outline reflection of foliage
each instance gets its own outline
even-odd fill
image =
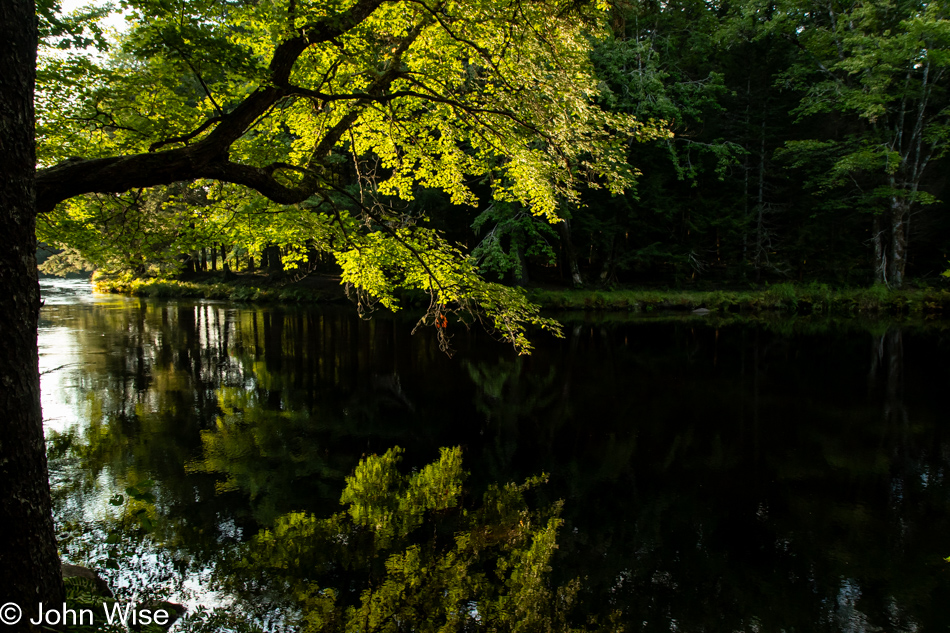
[[[478,388],[474,402],[477,411],[484,416],[485,425],[491,429],[492,446],[485,453],[483,457],[493,478],[503,478],[512,468],[522,431],[521,425],[526,424],[532,443],[540,443],[550,436],[551,431],[569,410],[566,406],[558,407],[557,391],[554,387],[557,374],[555,366],[551,365],[546,372],[534,373],[526,369],[522,358],[512,359],[499,359],[496,363],[462,361],[472,381]]]
[[[545,375],[525,373],[522,358],[512,360],[499,359],[495,364],[464,362],[471,380],[481,388],[476,403],[477,409],[489,419],[499,418],[505,419],[535,416],[552,405],[555,397],[551,392],[556,374],[554,365],[550,367]]]
[[[226,478],[215,485],[218,492],[240,490],[249,494],[253,501],[262,495],[255,513],[260,521],[268,521],[273,518],[282,495],[278,491],[288,492],[286,484],[305,478],[317,477],[320,481],[337,479],[341,476],[327,461],[327,453],[314,441],[311,420],[305,412],[292,410],[275,410],[266,406],[267,391],[223,387],[218,390],[218,405],[222,413],[218,418],[214,429],[200,431],[204,458],[186,465],[186,471],[223,474]]]
[[[530,509],[526,494],[545,480],[537,476],[520,485],[490,486],[480,506],[471,510],[460,507],[464,480],[460,448],[442,449],[440,459],[408,476],[396,469],[402,452],[398,447],[363,460],[348,481],[341,500],[349,508],[325,520],[303,513],[286,514],[249,544],[242,563],[249,570],[289,585],[304,607],[302,621],[304,631],[397,631],[408,622],[414,631],[475,630],[569,631],[568,616],[578,583],[553,588],[548,576],[560,521],[560,503],[540,510]]]

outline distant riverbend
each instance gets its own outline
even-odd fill
[[[876,315],[920,315],[935,319],[950,314],[950,290],[929,287],[892,290],[884,286],[865,288],[837,288],[824,284],[799,285],[785,283],[745,290],[621,289],[611,290],[589,289],[526,288],[527,297],[547,310],[609,311],[643,313],[663,311],[676,312],[701,312],[753,314],[767,312],[845,316]],[[248,274],[223,276],[220,272],[193,276],[186,280],[141,279],[126,277],[96,279],[95,284],[99,291],[163,298],[199,298],[266,303],[308,304],[342,302],[346,300],[339,277],[317,276],[294,278],[273,278],[262,275]]]

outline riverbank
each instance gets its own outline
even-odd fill
[[[950,291],[941,288],[923,287],[892,290],[882,286],[867,288],[833,288],[825,284],[798,285],[787,283],[746,290],[680,290],[658,289],[584,290],[541,288],[526,289],[530,300],[547,310],[568,311],[601,311],[635,313],[666,312],[740,313],[779,312],[802,314],[832,314],[840,316],[878,314],[950,315]],[[306,304],[346,302],[339,276],[311,276],[295,281],[276,281],[263,275],[237,275],[207,274],[189,279],[171,280],[96,277],[92,280],[97,291],[161,298],[203,298],[258,303],[289,303]]]
[[[92,281],[95,291],[100,292],[159,298],[198,298],[257,303],[290,303],[307,304],[345,302],[346,298],[339,276],[312,275],[299,280],[286,280],[276,281],[263,274],[206,273],[179,280],[159,279],[144,279],[121,276],[113,277],[94,275]]]
[[[747,290],[709,290],[705,291],[640,289],[607,291],[595,290],[551,290],[537,289],[528,292],[532,301],[552,310],[582,310],[644,312],[665,311],[727,313],[741,313],[778,312],[802,314],[852,315],[899,314],[950,315],[950,290],[930,288],[912,288],[892,290],[882,286],[867,288],[833,288],[823,284],[798,285],[788,283]]]

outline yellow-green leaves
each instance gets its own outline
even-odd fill
[[[422,290],[430,295],[430,308],[421,322],[436,325],[445,346],[447,315],[462,312],[475,314],[522,353],[530,349],[524,329],[532,324],[557,331],[553,321],[541,318],[520,292],[485,282],[465,253],[427,227],[424,215],[410,218],[398,211],[398,201],[413,201],[421,187],[443,191],[453,205],[476,205],[480,195],[519,205],[535,215],[557,223],[560,204],[578,202],[580,186],[603,187],[616,193],[631,185],[637,173],[626,161],[630,143],[665,135],[657,123],[638,121],[629,114],[604,112],[596,102],[600,93],[590,60],[591,42],[604,34],[603,7],[568,7],[556,0],[525,3],[515,0],[284,1],[224,4],[215,0],[126,0],[131,26],[116,49],[102,63],[46,60],[40,81],[39,154],[45,167],[69,157],[128,156],[129,180],[92,176],[63,192],[56,177],[37,181],[53,193],[43,212],[65,198],[95,191],[107,197],[86,197],[46,216],[45,240],[90,249],[96,232],[113,235],[121,250],[109,243],[88,258],[145,274],[164,273],[198,248],[227,245],[230,251],[253,256],[266,248],[280,247],[290,268],[314,250],[332,253],[361,298],[396,309],[400,292]],[[186,190],[193,195],[143,207],[137,182]],[[216,180],[245,186],[261,194],[252,196],[212,184]],[[116,227],[136,233],[134,241],[117,237]],[[113,175],[128,176],[116,165]]]
[[[366,456],[347,480],[341,501],[348,509],[325,520],[295,512],[283,516],[244,547],[243,567],[250,573],[264,573],[291,589],[301,605],[301,629],[305,631],[399,631],[404,624],[415,631],[431,633],[464,630],[521,631],[571,631],[569,613],[579,584],[553,585],[550,573],[560,519],[561,503],[536,510],[526,499],[528,491],[544,483],[545,477],[534,477],[521,484],[491,484],[480,502],[462,507],[461,498],[466,476],[459,448],[442,448],[438,459],[410,474],[398,469],[404,451],[396,447],[381,455]]]
[[[361,461],[354,474],[346,479],[347,485],[340,502],[349,505],[348,512],[354,522],[373,531],[376,539],[382,547],[388,545],[392,539],[404,537],[421,525],[426,512],[444,510],[457,504],[465,474],[462,468],[460,448],[442,448],[440,459],[408,477],[403,475],[396,469],[404,449],[394,447],[381,456],[372,456]]]
[[[429,294],[432,302],[419,324],[436,325],[444,348],[448,349],[446,330],[449,325],[447,314],[468,313],[479,319],[499,338],[509,342],[521,353],[530,352],[531,346],[526,336],[526,326],[533,325],[560,335],[560,329],[556,321],[539,316],[539,308],[528,301],[523,290],[485,281],[479,274],[473,261],[447,242],[434,230],[417,227],[374,231],[364,236],[352,236],[352,247],[335,255],[342,269],[342,281],[361,289],[360,301],[366,303],[378,302],[389,309],[399,309],[398,293],[404,290],[419,290]]]

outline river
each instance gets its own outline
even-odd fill
[[[364,322],[349,308],[306,309],[199,301],[162,301],[93,293],[87,282],[44,280],[39,342],[43,407],[60,550],[67,561],[96,567],[123,596],[157,595],[186,604],[210,630],[330,630],[369,590],[375,610],[399,607],[377,630],[436,630],[430,619],[445,611],[471,631],[488,626],[509,591],[529,596],[524,579],[546,525],[557,527],[530,594],[534,611],[587,630],[710,632],[946,632],[950,627],[950,505],[949,335],[943,326],[780,320],[741,323],[686,317],[631,321],[564,314],[565,339],[537,335],[534,355],[521,358],[480,330],[453,326],[453,358],[441,352],[433,332],[411,334],[413,319],[379,315]],[[397,446],[404,450],[392,490],[412,490],[444,447],[460,447],[466,477],[450,506],[428,506],[411,495],[389,499],[385,517],[361,524],[339,499],[359,462]],[[545,473],[546,478],[503,502],[495,514],[479,514],[484,493]],[[465,587],[473,594],[446,608],[451,587]],[[408,552],[430,560],[410,575]],[[381,541],[386,520],[399,527]],[[370,550],[359,541],[376,529]]]

